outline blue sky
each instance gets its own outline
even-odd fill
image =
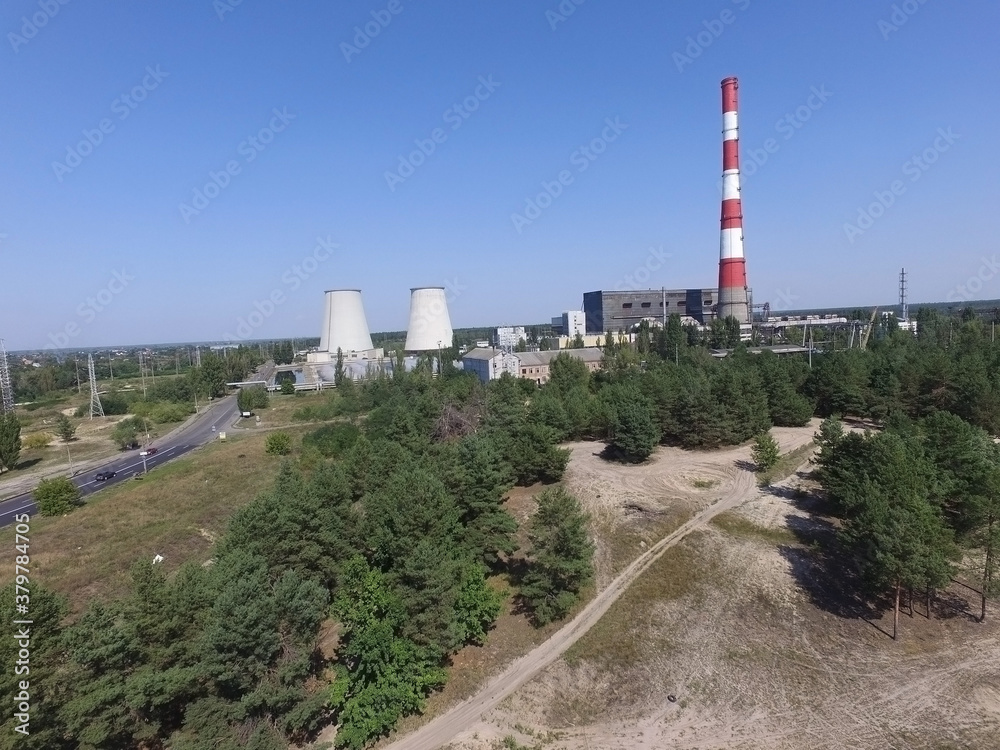
[[[185,0],[93,4],[77,0],[8,0],[0,11],[0,137],[0,275],[0,333],[9,349],[269,337],[318,336],[325,288],[361,287],[372,331],[405,328],[410,286],[445,285],[454,326],[539,322],[581,305],[583,291],[621,287],[713,287],[717,282],[721,156],[720,80],[739,76],[746,254],[755,300],[786,308],[886,303],[895,300],[898,270],[908,268],[911,301],[1000,297],[996,216],[1000,188],[996,139],[1000,6],[989,0],[909,2],[752,0],[502,2]],[[525,208],[546,186],[555,195],[537,214]]]

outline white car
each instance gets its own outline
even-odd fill
[[[158,449],[155,447],[147,447],[140,451],[139,455],[142,457],[150,456],[156,453]]]

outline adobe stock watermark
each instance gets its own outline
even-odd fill
[[[672,58],[677,68],[681,73],[697,59],[725,32],[726,28],[734,23],[738,17],[731,8],[724,8],[717,18],[701,22],[704,29],[693,36],[688,36],[685,41],[687,42],[683,52],[674,52]],[[732,4],[736,6],[741,11],[747,10],[751,4],[751,0],[731,0]]]
[[[52,168],[58,182],[62,183],[66,175],[70,174],[104,142],[106,136],[114,132],[116,125],[110,118],[102,118],[95,128],[82,130],[83,138],[77,144],[67,146],[65,159],[58,161],[52,161]],[[115,98],[110,104],[111,113],[118,115],[118,121],[124,121],[170,74],[161,70],[158,63],[154,68],[147,65],[143,79],[129,91]]]
[[[192,218],[197,216],[231,184],[232,178],[240,174],[243,166],[237,159],[230,159],[220,171],[209,171],[208,180],[203,186],[193,189],[190,205],[182,202],[178,206],[181,216],[186,224],[190,223]],[[272,109],[272,117],[268,125],[260,129],[256,134],[249,136],[238,145],[237,152],[243,159],[243,164],[249,164],[273,142],[276,134],[284,131],[297,116],[288,112],[286,106],[279,111],[277,108]]]
[[[982,264],[976,273],[969,277],[964,283],[957,286],[949,293],[946,299],[950,302],[970,301],[976,299],[978,294],[982,291],[984,285],[994,279],[1000,271],[1000,255],[994,253],[991,258],[981,257]]]
[[[876,200],[866,207],[858,208],[858,216],[854,224],[844,223],[844,229],[847,239],[852,244],[875,224],[907,189],[907,184],[902,180],[894,180],[885,191],[875,191],[874,196]],[[913,156],[902,165],[902,174],[910,178],[910,183],[916,183],[938,160],[942,154],[948,151],[961,136],[953,133],[951,127],[938,129],[938,134],[931,145],[920,153]]]
[[[775,299],[769,302],[769,309],[773,312],[795,309],[793,304],[801,298],[797,295],[793,294],[790,289],[780,290],[775,291]]]
[[[805,124],[810,121],[814,113],[820,110],[833,95],[824,83],[817,87],[812,85],[809,95],[803,104],[798,106],[793,112],[787,113],[776,123],[775,130],[786,142],[792,139]],[[744,180],[753,175],[768,162],[770,158],[780,150],[782,143],[772,137],[766,139],[759,148],[741,149],[741,179]],[[723,193],[723,183],[721,179],[717,184],[719,193]]]
[[[877,22],[877,26],[884,40],[888,40],[892,33],[898,32],[902,26],[906,24],[912,16],[916,14],[920,9],[929,0],[904,0],[904,2],[897,4],[893,4],[890,9],[891,13],[888,20],[881,19]]]
[[[510,218],[515,229],[521,234],[525,226],[530,225],[541,216],[542,212],[552,204],[576,178],[572,171],[565,169],[560,171],[552,181],[541,181],[542,191],[533,197],[526,198],[523,213],[512,213]],[[585,172],[589,167],[629,126],[621,122],[619,117],[605,119],[605,125],[600,135],[572,152],[569,158],[570,164],[576,167],[577,175]]]
[[[31,17],[23,16],[20,34],[9,32],[8,37],[14,52],[18,53],[20,48],[36,37],[40,30],[46,26],[59,12],[60,8],[68,4],[71,0],[39,0],[38,5],[39,10],[33,13]]]
[[[649,247],[645,261],[636,267],[631,273],[627,274],[614,285],[613,290],[618,291],[637,291],[641,289],[649,289],[648,284],[655,273],[661,269],[672,256],[664,251],[662,247]]]
[[[438,146],[446,142],[449,132],[439,127],[432,130],[427,139],[415,139],[414,143],[417,148],[405,156],[399,155],[397,168],[393,171],[385,171],[384,176],[391,192],[395,192],[397,186],[413,175],[418,168],[436,151]],[[451,133],[457,131],[501,85],[490,76],[479,76],[477,85],[472,94],[445,110],[442,116],[444,123],[450,126]]]
[[[227,14],[234,12],[237,7],[243,3],[243,0],[214,0],[213,5],[213,9],[215,10],[220,22],[224,22]]]
[[[115,298],[123,292],[136,279],[123,268],[121,271],[113,271],[110,279],[107,284],[94,295],[88,297],[76,307],[76,316],[82,319],[82,324],[74,320],[66,322],[61,331],[51,332],[47,335],[51,343],[46,345],[46,349],[63,349],[69,344],[71,339],[79,335],[85,326],[93,322],[101,312],[111,305]]]
[[[575,13],[577,8],[586,2],[586,0],[562,0],[555,9],[547,10],[545,16],[550,26],[551,30],[555,31],[560,23],[564,23]]]
[[[368,21],[362,26],[354,26],[353,45],[346,42],[340,43],[340,49],[348,63],[352,62],[352,57],[359,55],[371,42],[376,37],[387,27],[392,23],[394,17],[400,14],[404,9],[400,0],[390,0],[384,9],[370,11],[372,20]]]
[[[283,272],[280,278],[283,285],[275,288],[262,300],[254,300],[253,310],[246,315],[238,318],[236,324],[236,335],[225,333],[223,340],[230,342],[237,341],[245,341],[252,337],[253,333],[263,325],[287,299],[286,292],[294,292],[319,269],[320,265],[330,258],[339,245],[328,236],[326,238],[318,237],[312,252]]]

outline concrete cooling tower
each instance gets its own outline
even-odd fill
[[[411,352],[431,351],[451,347],[453,342],[453,331],[448,310],[444,287],[411,288],[411,300],[405,350]]]
[[[373,346],[362,302],[361,290],[350,289],[346,290],[331,290],[326,292],[325,309],[319,350],[336,353],[339,347],[344,353],[354,351],[358,352],[372,350]]]

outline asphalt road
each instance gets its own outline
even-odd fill
[[[72,478],[84,497],[124,481],[131,481],[133,476],[138,475],[185,454],[217,438],[218,431],[225,431],[238,417],[235,396],[229,396],[213,402],[211,406],[196,417],[191,423],[160,440],[152,441],[158,451],[144,460],[139,455],[140,449],[124,451],[117,457],[100,466]],[[37,509],[31,493],[28,492],[0,502],[0,527],[13,523],[15,515],[22,513],[34,514]],[[116,476],[108,480],[96,481],[93,475],[102,472],[115,471]]]

